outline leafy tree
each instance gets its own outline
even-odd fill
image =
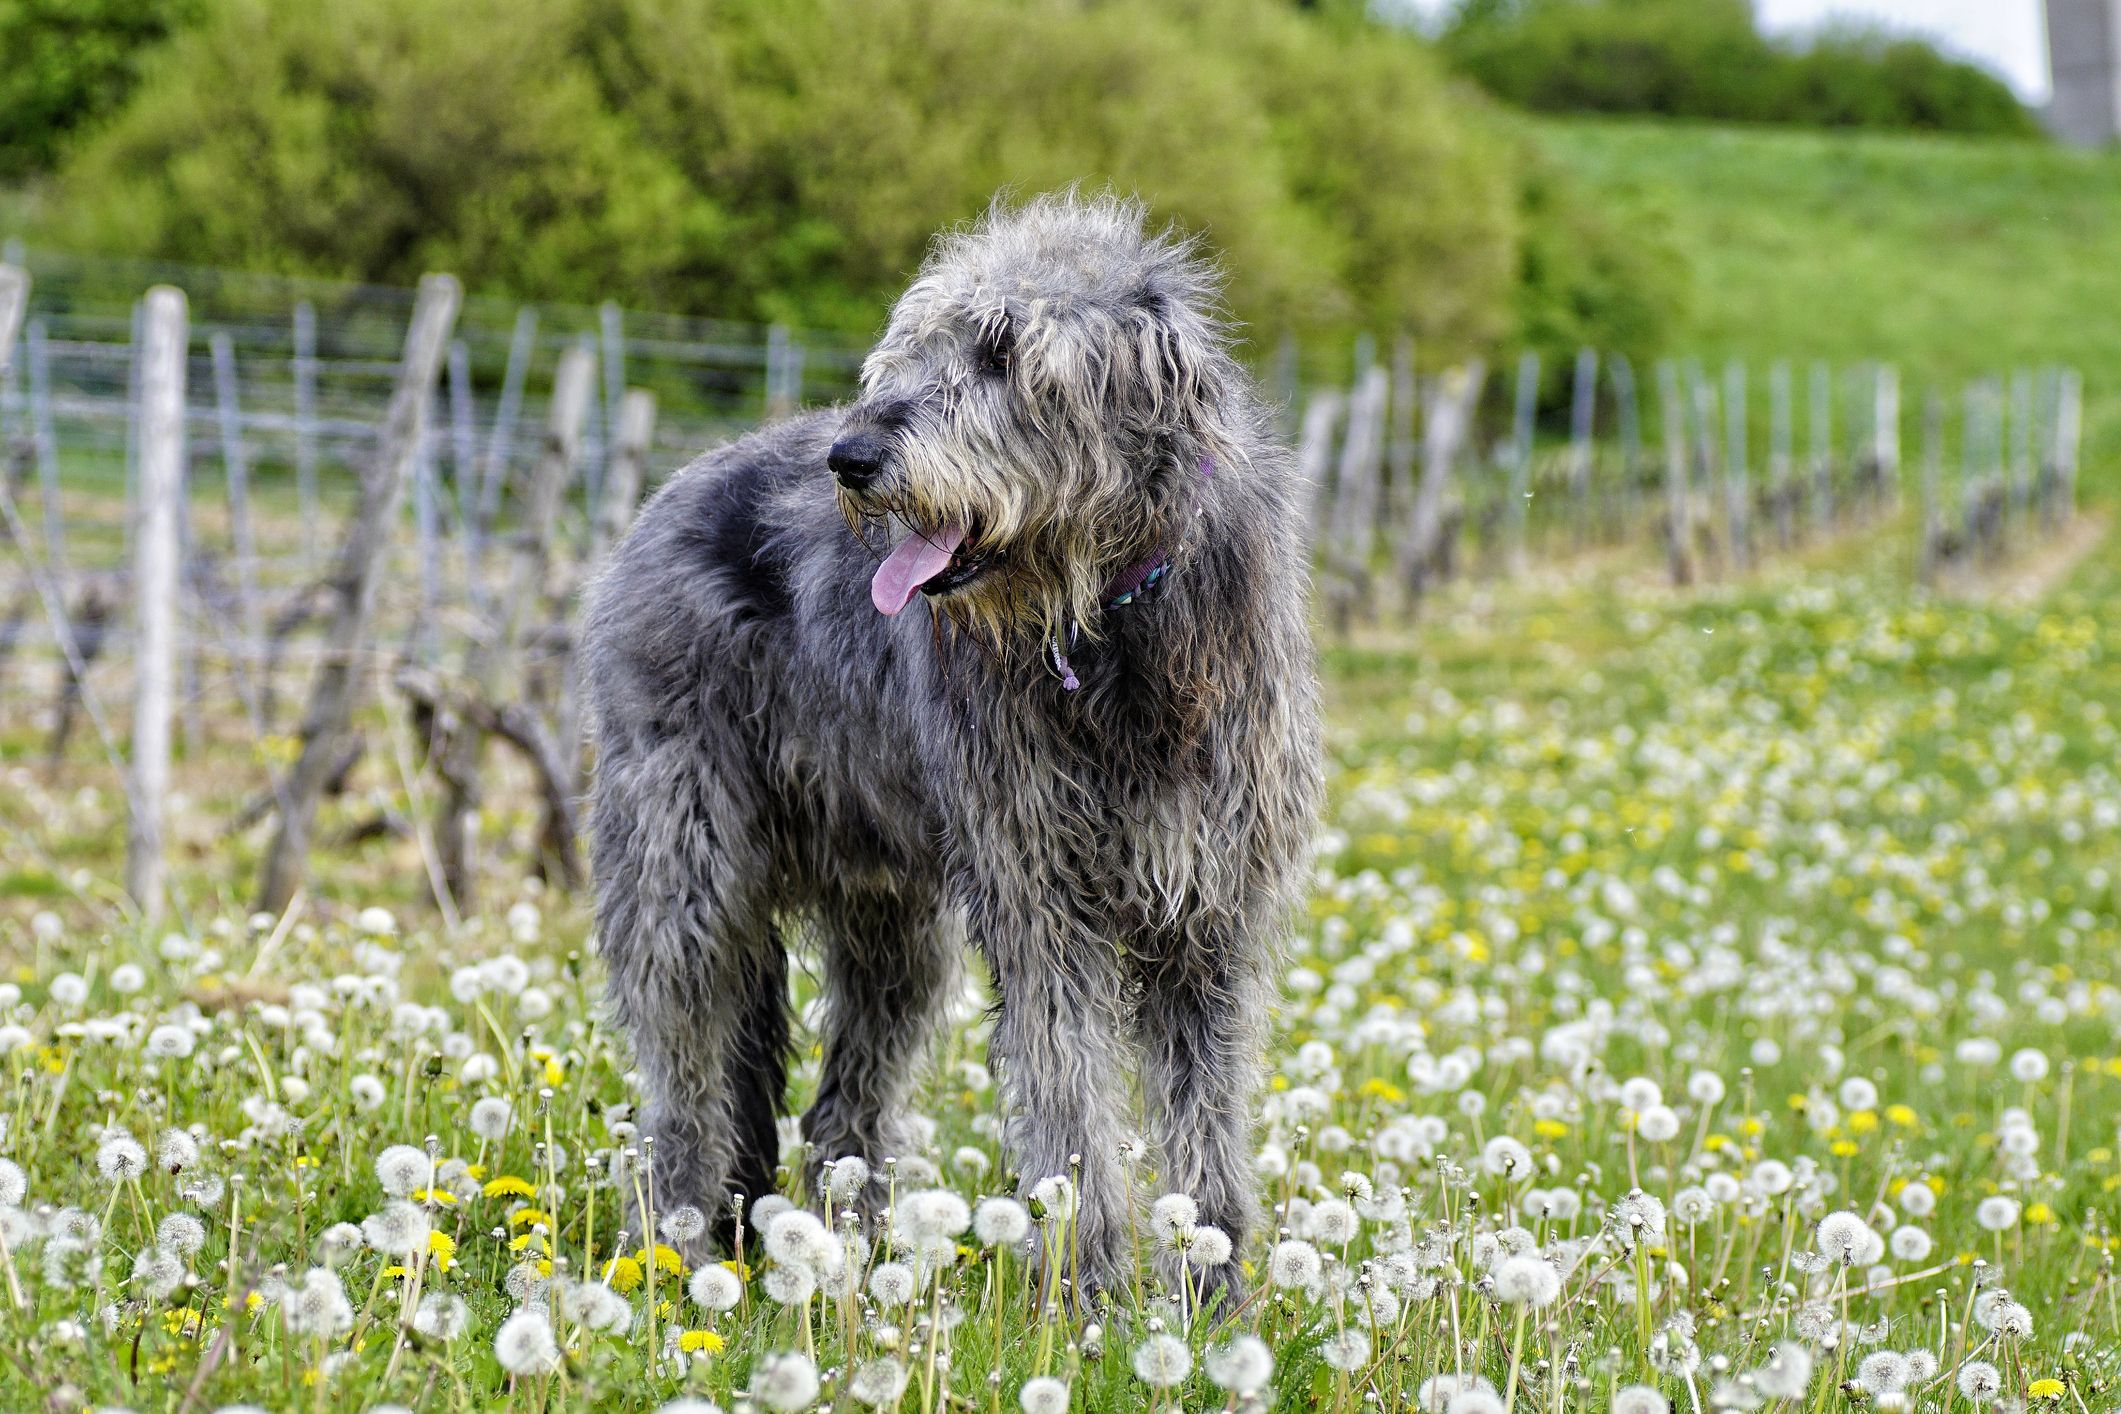
[[[120,106],[132,91],[144,60],[161,41],[196,15],[199,0],[0,0],[0,181],[19,179],[51,167],[67,140]]]

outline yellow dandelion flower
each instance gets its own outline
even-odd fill
[[[1282,1092],[1289,1089],[1290,1083],[1286,1076],[1277,1074],[1270,1079],[1270,1090],[1277,1092]]]
[[[1747,1137],[1756,1137],[1764,1132],[1764,1123],[1756,1117],[1748,1117],[1741,1124],[1741,1130]]]
[[[1533,1129],[1536,1136],[1548,1140],[1559,1139],[1567,1134],[1568,1128],[1566,1123],[1558,1119],[1542,1118],[1534,1122]]]
[[[455,1257],[457,1245],[453,1237],[438,1229],[430,1229],[428,1245],[429,1251],[435,1256],[437,1269],[441,1271],[448,1271],[456,1264]]]
[[[700,1329],[686,1331],[679,1337],[679,1348],[686,1353],[698,1353],[719,1354],[724,1348],[724,1341],[715,1331]]]
[[[2065,1391],[2065,1386],[2061,1380],[2053,1377],[2045,1377],[2032,1382],[2028,1388],[2029,1397],[2036,1399],[2060,1399]]]
[[[525,1250],[535,1243],[541,1254],[549,1255],[551,1250],[550,1245],[543,1236],[535,1232],[527,1232],[514,1237],[509,1244],[511,1251],[520,1252]]]
[[[1403,1090],[1382,1078],[1373,1077],[1363,1082],[1359,1089],[1359,1094],[1364,1097],[1381,1099],[1393,1103],[1401,1102],[1404,1097]]]
[[[556,1087],[562,1084],[565,1078],[565,1072],[556,1059],[547,1059],[543,1065],[543,1074],[545,1082],[548,1086]]]
[[[510,1214],[507,1221],[510,1226],[518,1227],[541,1223],[549,1228],[555,1225],[550,1216],[543,1211],[534,1207],[524,1206]]]
[[[622,1293],[629,1293],[639,1287],[645,1276],[643,1265],[632,1257],[620,1256],[613,1259],[607,1273],[607,1280],[614,1289]]]
[[[1830,1146],[1830,1152],[1836,1157],[1851,1157],[1860,1152],[1860,1145],[1850,1139],[1841,1139],[1833,1142]]]
[[[459,1201],[454,1194],[446,1190],[422,1188],[413,1190],[408,1196],[413,1202],[429,1202],[442,1206],[455,1206]]]
[[[482,1190],[485,1196],[490,1198],[514,1196],[528,1198],[534,1196],[535,1189],[527,1180],[513,1175],[504,1174],[487,1181]]]
[[[1897,1127],[1912,1128],[1918,1124],[1918,1117],[1913,1108],[1903,1103],[1896,1103],[1887,1107],[1885,1111],[1885,1118]]]
[[[1859,1110],[1850,1113],[1847,1117],[1847,1124],[1851,1132],[1862,1134],[1876,1131],[1879,1125],[1879,1116],[1872,1110]]]
[[[2037,1224],[2053,1224],[2056,1220],[2056,1215],[2051,1206],[2044,1202],[2035,1202],[2025,1209],[2023,1216],[2026,1222]]]
[[[683,1273],[684,1268],[682,1258],[674,1249],[662,1244],[656,1244],[653,1250],[655,1263],[660,1269],[673,1274]],[[649,1257],[649,1250],[645,1247],[635,1253],[635,1261],[645,1265]]]

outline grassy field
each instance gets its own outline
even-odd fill
[[[1633,211],[1681,254],[1691,274],[1691,308],[1677,342],[1709,358],[1896,360],[1911,379],[1966,377],[2046,362],[2074,363],[2087,378],[2088,446],[2109,466],[2121,449],[2121,256],[2121,156],[2015,142],[1587,120],[1532,122],[1533,138],[1596,191]]]
[[[1838,569],[1676,598],[1627,572],[1540,587],[1456,589],[1414,641],[1379,638],[1331,651],[1333,794],[1313,905],[1294,931],[1258,1139],[1269,1232],[1247,1252],[1259,1294],[1227,1319],[1195,1321],[1153,1275],[1152,1248],[1213,1249],[1174,1200],[1143,1215],[1141,1280],[1080,1320],[1040,1284],[1030,1253],[1068,1251],[1065,1182],[1024,1207],[1000,1149],[979,994],[969,993],[920,1099],[930,1139],[894,1163],[895,1227],[839,1241],[769,1208],[734,1266],[682,1271],[673,1252],[613,1231],[636,1182],[626,1060],[593,1008],[599,978],[580,905],[518,884],[453,936],[421,904],[413,846],[394,837],[331,853],[318,900],[290,919],[244,917],[246,842],[216,837],[252,770],[234,739],[184,769],[198,828],[179,866],[183,923],[140,934],[112,913],[122,801],[86,745],[56,776],[10,765],[0,797],[0,1087],[0,1405],[156,1409],[833,1409],[976,1410],[1289,1409],[2108,1409],[2121,1389],[2117,1126],[2120,1122],[2121,570],[2097,558],[2037,605],[1929,600],[1905,590],[1904,544],[1879,542]],[[325,832],[402,798],[385,775],[336,808]],[[792,1099],[808,1095],[817,1055],[804,1039]],[[1152,1154],[1136,1166],[1144,1198],[1162,1195]]]

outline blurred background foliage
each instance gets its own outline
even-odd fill
[[[2030,137],[2042,130],[2003,81],[1975,66],[1948,58],[1924,42],[1862,27],[1830,27],[1797,44],[1773,42],[1758,32],[1748,0],[1463,0],[1441,35],[1442,48],[1453,64],[1491,93],[1515,105],[1540,112],[1633,114],[1740,122],[1897,129]]]
[[[1690,267],[1653,198],[1587,188],[1481,88],[1523,107],[2018,133],[2033,123],[1999,83],[1916,44],[1842,35],[1789,51],[1759,38],[1743,0],[1470,0],[1433,42],[1351,0],[465,0],[130,0],[0,0],[0,174],[33,241],[54,247],[397,283],[443,267],[488,290],[869,332],[939,226],[974,217],[999,188],[1028,192],[1078,181],[1134,192],[1224,254],[1236,313],[1265,335],[1287,330],[1324,349],[1354,329],[1409,329],[1433,351],[1453,355],[1525,341],[1559,358],[1582,342],[1647,357],[1672,343],[1692,304]]]

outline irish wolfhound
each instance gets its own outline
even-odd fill
[[[696,460],[658,493],[592,593],[584,670],[599,734],[593,822],[598,924],[612,1007],[636,1052],[658,1209],[695,1203],[725,1226],[731,1197],[772,1191],[789,1031],[785,941],[808,929],[822,956],[824,1052],[817,1094],[802,1122],[812,1180],[824,1160],[914,1153],[907,1116],[924,1053],[956,985],[961,934],[981,950],[999,994],[991,1046],[1008,1111],[1007,1158],[1025,1189],[1054,1174],[1077,1179],[1077,1264],[1087,1286],[1114,1280],[1127,1243],[1130,1062],[1139,1064],[1158,1189],[1185,1193],[1241,1247],[1256,1210],[1247,1115],[1262,1055],[1277,938],[1302,883],[1320,780],[1314,661],[1306,626],[1306,571],[1290,460],[1270,437],[1268,412],[1230,352],[1213,273],[1188,242],[1146,232],[1136,204],[1068,195],[1035,200],[940,239],[866,362],[853,406],[794,418]],[[1235,1289],[1234,1260],[1210,1288]]]

